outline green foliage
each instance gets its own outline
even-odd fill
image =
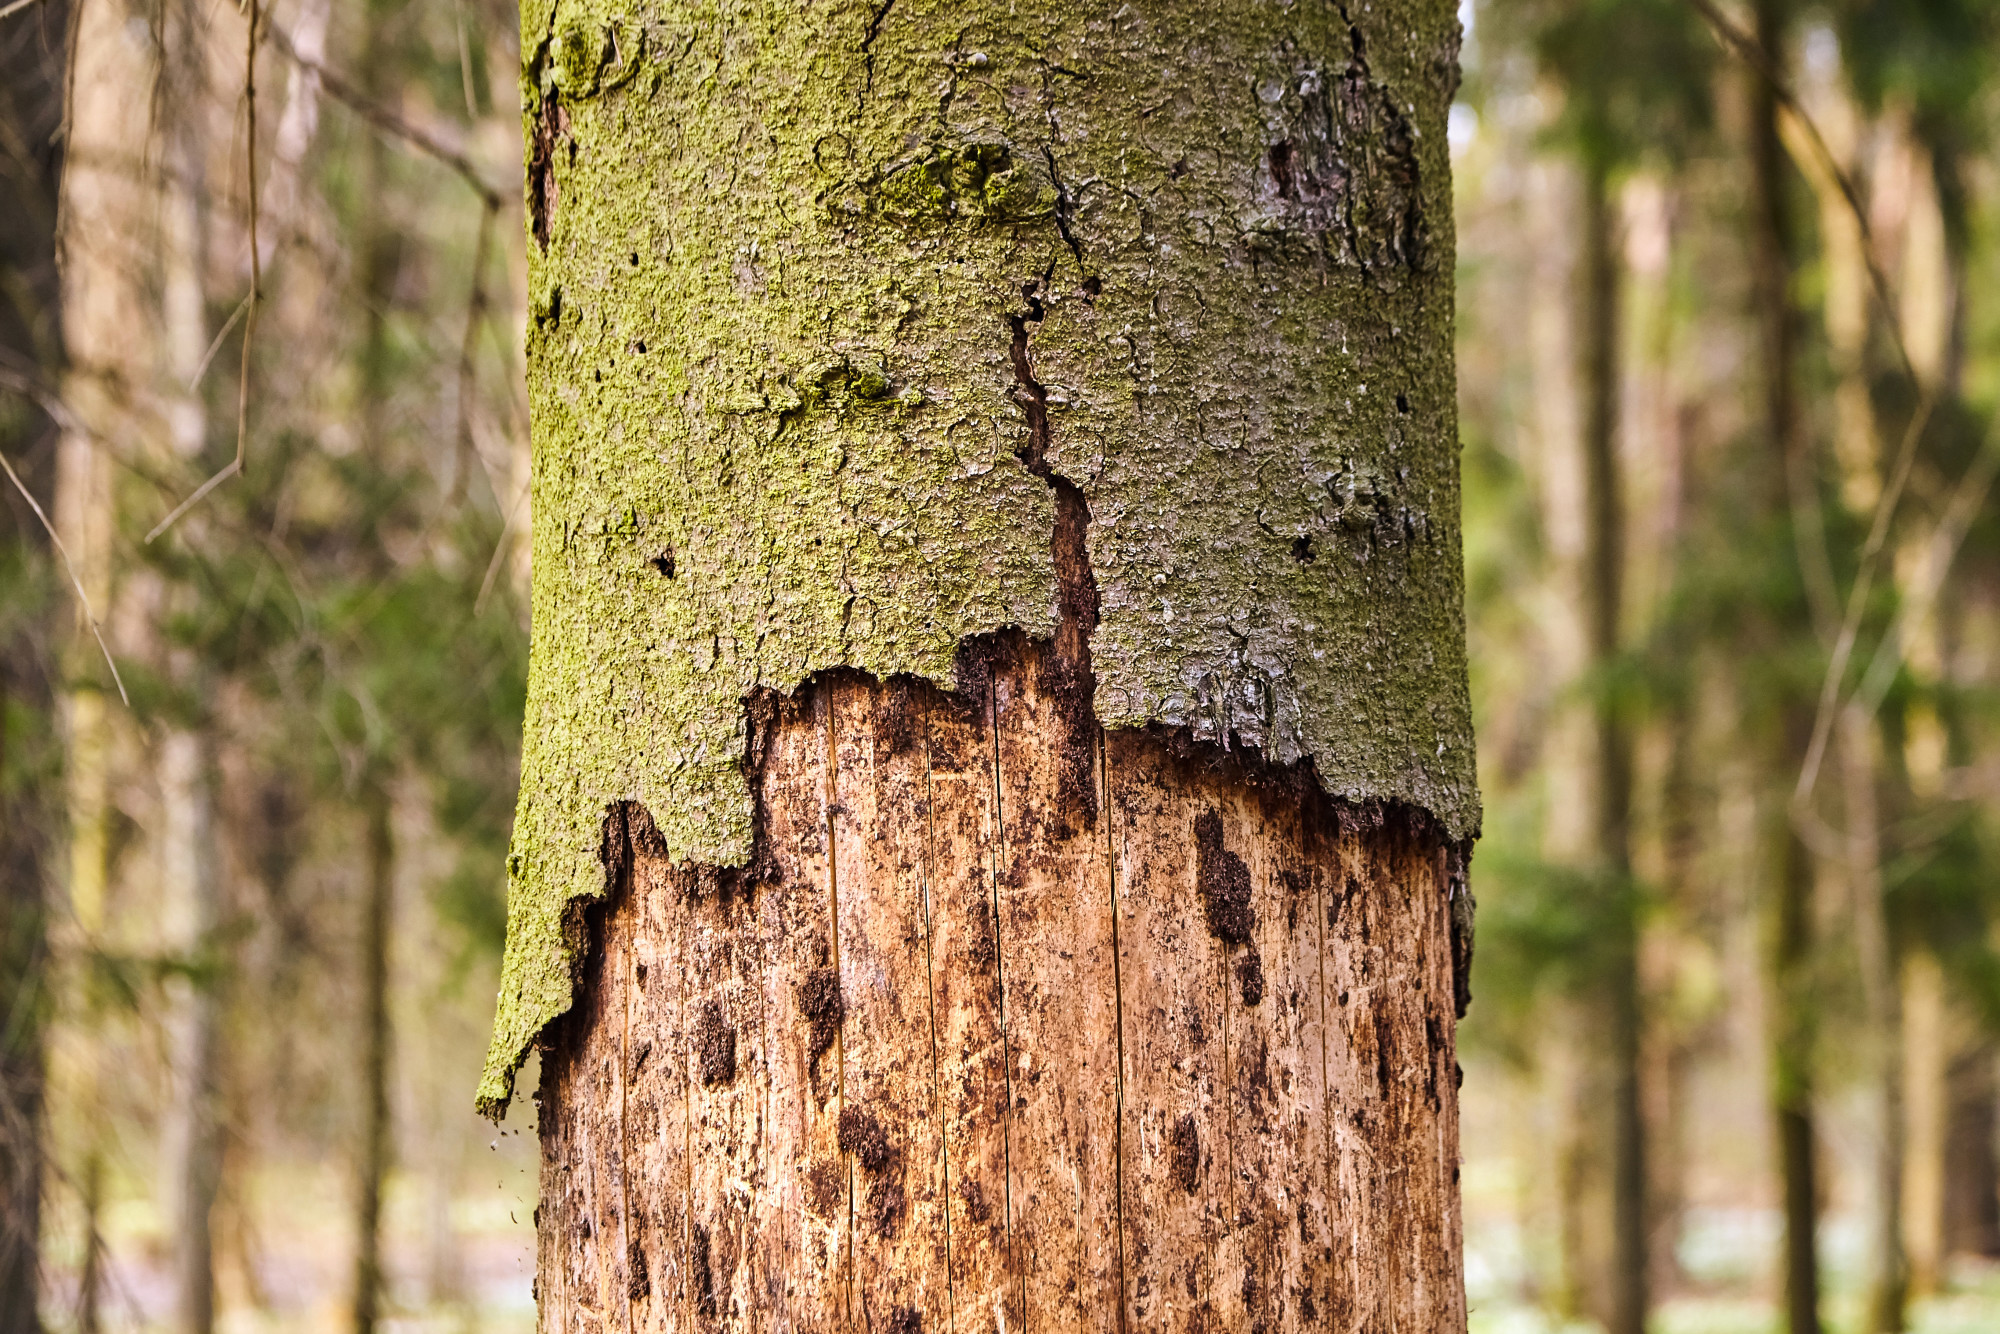
[[[1496,0],[1481,12],[1490,13],[1503,41],[1513,39],[1531,52],[1541,73],[1556,85],[1564,99],[1549,132],[1554,142],[1574,153],[1590,169],[1605,173],[1644,164],[1672,164],[1697,149],[1712,126],[1715,46],[1697,11],[1683,0]]]

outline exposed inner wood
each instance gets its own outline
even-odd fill
[[[548,1034],[543,1060],[539,1293],[544,1331],[847,1329],[877,1331],[1462,1330],[1451,892],[1444,846],[1424,821],[1337,808],[1313,786],[1156,733],[1112,732],[1095,744],[1093,801],[1063,796],[1073,763],[1040,647],[1008,640],[964,694],[842,673],[760,705],[750,754],[761,825],[759,862],[739,872],[669,863],[643,810],[621,807],[606,824],[616,890],[591,927],[591,958],[576,1008]]]

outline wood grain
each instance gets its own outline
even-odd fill
[[[543,1331],[1203,1331],[1462,1330],[1450,881],[1443,842],[1423,818],[1328,802],[1313,780],[1162,731],[1102,734],[1080,764],[1039,645],[1012,638],[994,643],[957,692],[843,672],[756,706],[749,760],[761,834],[754,864],[731,871],[669,862],[643,809],[623,805],[608,815],[605,858],[615,891],[587,923],[588,961],[576,1008],[544,1039],[539,1298]]]

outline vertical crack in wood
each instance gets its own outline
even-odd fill
[[[839,804],[837,790],[836,682],[829,678],[819,693],[825,732],[822,790],[825,815],[826,859],[828,880],[830,961],[837,992],[842,995],[842,1003],[837,1007],[834,1038],[836,1060],[835,1117],[836,1125],[845,1109],[844,995],[839,932],[839,896],[838,853],[835,824]],[[846,1154],[848,1208],[842,1286],[843,1317],[851,1325],[855,1266],[855,1173],[851,1156]]]
[[[991,925],[994,949],[995,988],[1003,1061],[1003,1085],[1006,1101],[1002,1119],[1003,1141],[1003,1202],[1009,1269],[1020,1285],[1020,1315],[1024,1331],[1027,1323],[1026,1274],[1015,1249],[1012,1202],[1012,1123],[1014,1100],[1012,1083],[1013,1067],[1006,1001],[1004,950],[1001,934],[1000,877],[1007,857],[998,715],[997,679],[987,696],[989,716],[994,803],[993,809],[995,848],[992,878]]]
[[[1127,1291],[1125,1237],[1125,1157],[1124,1150],[1125,1082],[1125,1024],[1119,920],[1121,910],[1117,873],[1117,842],[1106,736],[1100,727],[1097,738],[1101,794],[1099,804],[1105,835],[1106,868],[1110,892],[1111,942],[1114,991],[1114,1022],[1116,1065],[1114,1071],[1114,1173],[1117,1274],[1118,1330],[1124,1334],[1127,1326]]]
[[[938,1128],[937,1156],[944,1223],[948,1329],[956,1334],[955,1261],[952,1228],[948,1138],[938,1043],[938,1025],[935,981],[933,899],[937,865],[935,799],[932,780],[932,732],[929,700],[924,699],[920,706],[924,739],[924,792],[925,850],[920,900],[922,907],[925,957],[927,1013],[930,1039],[932,1101]]]
[[[693,1254],[695,1221],[695,1197],[693,1181],[693,1083],[688,1052],[684,1048],[675,1064],[684,1079],[684,1090],[680,1099],[683,1111],[683,1136],[682,1165],[683,1169],[682,1222],[683,1239],[682,1256],[684,1261]],[[680,948],[676,950],[674,973],[677,979],[679,998],[679,1020],[683,1025],[690,1010],[688,994],[688,969],[685,954],[687,936],[685,914],[688,909],[684,895],[678,909],[682,912]],[[684,1328],[692,1330],[701,1295],[693,1291],[693,1267],[690,1262],[681,1284],[683,1296]]]
[[[1321,1078],[1320,1093],[1322,1101],[1323,1135],[1321,1166],[1325,1176],[1326,1246],[1329,1257],[1333,1254],[1337,1237],[1335,1215],[1339,1200],[1338,1179],[1333,1150],[1336,1109],[1333,1096],[1333,1077],[1329,1049],[1330,1018],[1326,999],[1327,916],[1324,866],[1315,866],[1311,872],[1315,891],[1315,920],[1318,945],[1316,959],[1319,988]],[[1329,1289],[1324,1295],[1330,1320],[1337,1307],[1331,1285],[1338,1279],[1329,1271]],[[1336,843],[1333,862],[1337,868],[1339,851]]]
[[[632,1309],[633,1265],[634,1250],[630,1231],[629,1148],[627,1129],[627,1081],[631,1028],[630,1001],[632,989],[630,978],[630,950],[636,939],[630,939],[620,950],[627,956],[621,961],[627,976],[621,988],[621,1023],[617,1077],[617,1115],[619,1218],[619,1241],[623,1262],[623,1291],[626,1334],[635,1334]],[[634,900],[635,878],[629,847],[625,859],[625,891],[621,898],[621,905],[629,911]]]

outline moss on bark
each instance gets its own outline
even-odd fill
[[[946,682],[962,642],[1006,626],[1050,637],[1059,616],[1049,472],[1082,490],[1101,615],[1091,641],[1097,717],[1109,728],[1162,723],[1313,766],[1329,794],[1415,804],[1461,839],[1478,825],[1464,659],[1451,295],[1453,241],[1444,117],[1456,76],[1457,21],[1446,0],[1277,4],[1216,0],[1026,7],[990,0],[799,4],[530,0],[523,8],[530,251],[529,381],[534,413],[533,645],[521,799],[509,863],[509,943],[481,1106],[499,1111],[529,1043],[571,1000],[576,942],[564,937],[573,902],[604,892],[599,835],[612,802],[644,802],[674,858],[739,865],[751,851],[744,698],[840,666]],[[1027,460],[1031,414],[1046,414],[1045,456]]]

